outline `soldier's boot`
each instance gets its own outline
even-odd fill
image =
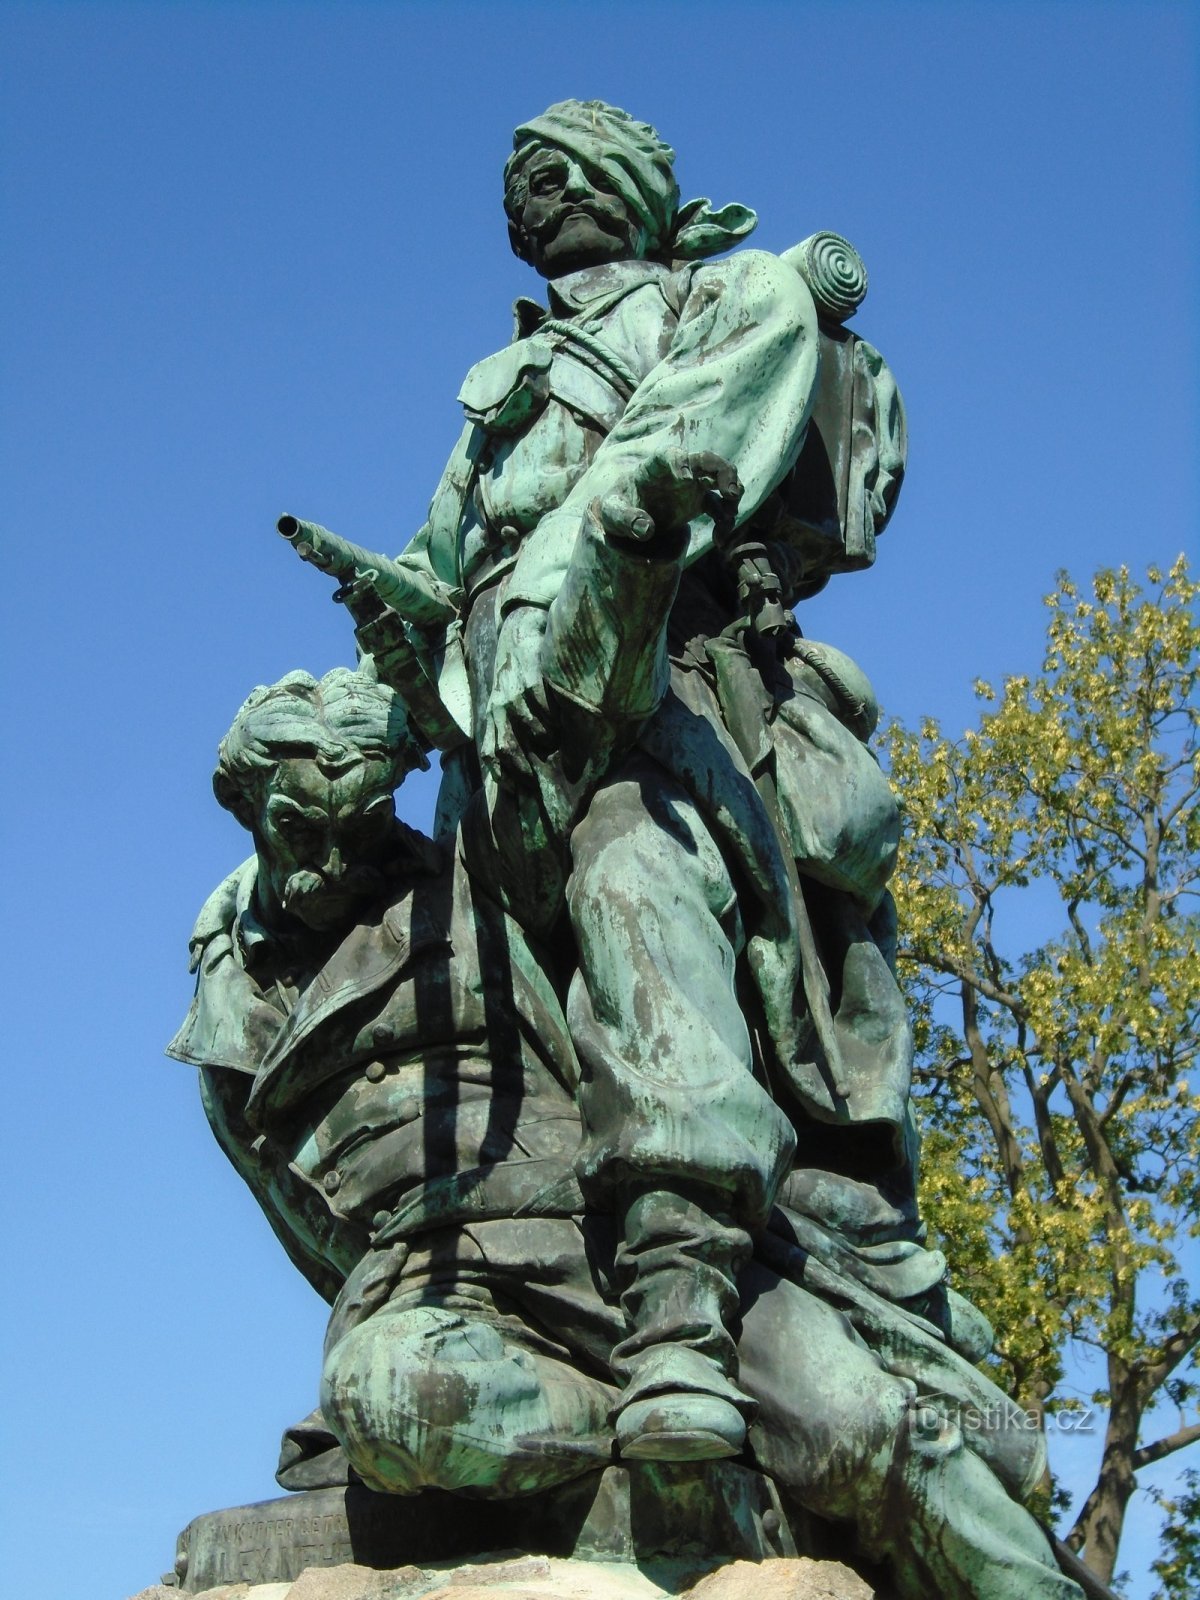
[[[738,1386],[736,1345],[731,1329],[738,1312],[737,1270],[750,1253],[750,1235],[694,1195],[660,1189],[626,1193],[618,1271],[623,1282],[622,1305],[630,1332],[613,1350],[613,1369],[624,1387],[614,1420],[619,1453],[626,1458],[669,1461],[705,1460],[738,1455],[746,1443],[747,1424],[757,1408]]]

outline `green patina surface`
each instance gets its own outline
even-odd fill
[[[309,1488],[355,1472],[376,1491],[517,1498],[596,1478],[613,1462],[741,1460],[805,1526],[839,1527],[864,1557],[888,1565],[899,1594],[996,1600],[1078,1596],[1021,1500],[1044,1470],[1043,1441],[976,1367],[991,1330],[951,1288],[916,1214],[909,1029],[891,967],[896,808],[867,743],[877,715],[872,687],[848,656],[801,636],[791,609],[831,577],[870,564],[904,474],[904,412],[886,363],[843,325],[866,293],[863,265],[843,239],[818,233],[781,257],[750,249],[714,260],[755,225],[746,207],[680,202],[670,150],[649,127],[602,103],[566,101],[518,129],[504,177],[512,247],[547,280],[547,304],[519,301],[513,343],[472,367],[460,391],[466,422],[421,530],[397,558],[372,553],[289,516],[279,526],[301,556],[338,578],[363,657],[356,673],[294,674],[250,696],[222,745],[216,796],[252,833],[254,853],[205,904],[192,939],[197,998],[170,1052],[198,1066],[212,1128],[299,1268],[332,1303],[319,1412],[290,1433],[280,1481]],[[436,748],[446,771],[433,840],[396,821],[392,789]]]

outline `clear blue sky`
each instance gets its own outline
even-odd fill
[[[246,846],[208,791],[215,744],[249,688],[300,665],[318,672],[353,657],[344,619],[271,529],[286,508],[365,543],[399,549],[417,525],[458,427],[454,395],[467,366],[508,339],[510,299],[538,285],[508,251],[498,178],[515,123],[565,95],[605,97],[654,122],[677,147],[683,192],[756,206],[761,246],[780,250],[822,227],[847,234],[868,261],[872,291],[856,323],[893,364],[909,403],[911,476],[873,572],[838,580],[801,620],[863,662],[893,713],[969,721],[971,680],[1034,667],[1055,569],[1166,560],[1196,540],[1196,10],[1181,4],[443,4],[0,4],[3,302],[0,466],[9,570],[3,593],[7,712],[5,987],[7,1312],[2,1328],[7,1590],[45,1600],[122,1600],[171,1564],[175,1532],[196,1512],[270,1495],[277,1434],[314,1402],[324,1308],[288,1264],[207,1131],[189,1072],[161,1055],[190,998],[185,945],[195,909]],[[428,787],[408,803],[411,820],[427,816]]]

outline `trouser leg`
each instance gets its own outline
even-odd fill
[[[612,1350],[612,1367],[626,1387],[626,1398],[662,1391],[664,1379],[652,1376],[655,1366],[663,1366],[662,1349],[669,1346],[674,1355],[674,1380],[669,1386],[687,1388],[686,1371],[693,1366],[701,1389],[713,1383],[711,1367],[723,1373],[737,1372],[737,1352],[731,1329],[738,1315],[737,1268],[751,1251],[748,1234],[677,1193],[652,1191],[637,1194],[625,1208],[616,1266],[618,1280],[623,1283],[622,1306],[630,1332]],[[744,1399],[731,1385],[730,1398]]]
[[[1043,1531],[936,1401],[920,1397],[918,1381],[888,1371],[840,1311],[753,1263],[743,1275],[742,1380],[761,1408],[749,1438],[758,1461],[803,1507],[826,1519],[851,1525],[863,1555],[888,1564],[902,1600],[1083,1600],[1079,1588],[1061,1573]],[[993,1441],[995,1461],[1027,1460],[1030,1453]]]
[[[873,1558],[889,1560],[902,1600],[919,1600],[936,1593],[942,1600],[1082,1600],[1082,1590],[1059,1569],[1046,1535],[1032,1516],[1008,1494],[988,1466],[966,1446],[957,1420],[937,1416],[925,1402],[911,1406],[885,1469],[884,1492],[875,1508],[865,1508],[860,1523],[860,1543]]]
[[[374,1489],[408,1495],[428,1487],[504,1499],[540,1491],[602,1467],[611,1459],[612,1431],[607,1419],[615,1396],[607,1386],[542,1351],[524,1347],[503,1327],[458,1309],[409,1302],[389,1304],[343,1336],[327,1354],[322,1380],[321,1407],[356,1472]]]
[[[588,1191],[609,1200],[618,1185],[628,1180],[644,1188],[690,1185],[719,1197],[719,1208],[751,1228],[765,1219],[795,1146],[794,1131],[754,1072],[749,1031],[738,996],[736,962],[743,940],[736,891],[725,860],[691,800],[662,770],[645,758],[629,762],[621,779],[598,792],[572,839],[572,872],[567,897],[580,960],[569,998],[569,1019],[582,1062],[581,1106],[585,1125],[579,1167]]]
[[[734,1455],[742,1449],[753,1404],[737,1384],[738,1361],[733,1331],[738,1311],[737,1268],[750,1252],[750,1236],[724,1216],[710,1211],[711,1195],[698,1202],[676,1191],[636,1191],[622,1207],[622,1241],[615,1261],[628,1333],[612,1350],[611,1365],[623,1387],[615,1431],[622,1456],[663,1460],[692,1460]]]
[[[754,1074],[749,1033],[736,990],[736,963],[741,934],[735,890],[725,862],[691,802],[653,763],[633,763],[621,780],[600,791],[572,840],[573,872],[567,896],[581,958],[568,1005],[572,1031],[583,1064],[580,1174],[587,1193],[616,1212],[623,1241],[618,1263],[629,1333],[614,1351],[614,1368],[626,1384],[617,1431],[623,1454],[682,1460],[738,1452],[751,1406],[737,1385],[737,1360],[731,1325],[737,1306],[736,1273],[749,1251],[749,1229],[764,1218],[794,1147],[793,1129]]]

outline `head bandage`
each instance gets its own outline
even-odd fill
[[[723,251],[750,233],[758,221],[755,212],[735,203],[714,211],[707,199],[694,200],[681,207],[673,167],[675,153],[650,125],[636,121],[628,113],[599,101],[568,100],[551,106],[544,114],[519,127],[514,133],[514,150],[504,169],[506,192],[514,188],[526,163],[538,149],[553,148],[564,152],[616,194],[639,221],[645,238],[644,255],[659,259],[699,259]]]

